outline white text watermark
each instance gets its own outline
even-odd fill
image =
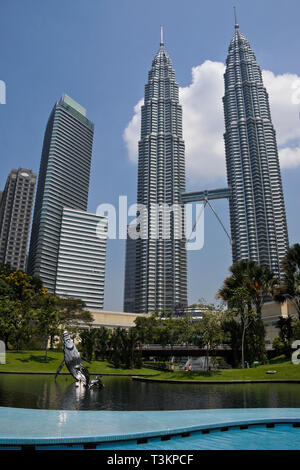
[[[134,240],[140,239],[145,240],[177,240],[186,242],[186,250],[201,250],[204,244],[204,204],[200,203],[193,205],[174,204],[170,205],[165,203],[159,204],[153,203],[149,205],[139,204],[133,204],[128,206],[127,196],[123,195],[118,197],[120,198],[117,210],[114,205],[109,203],[105,203],[98,206],[97,211],[97,215],[107,216],[108,220],[107,232],[103,234],[103,227],[100,222],[97,229],[97,235],[99,238],[118,239],[126,239],[128,237]],[[133,218],[129,223],[128,218]]]
[[[0,80],[0,104],[6,104],[6,85],[4,81],[2,80]]]

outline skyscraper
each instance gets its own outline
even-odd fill
[[[30,226],[36,180],[36,176],[31,170],[20,168],[11,171],[7,179],[5,187],[0,202],[0,264],[10,264],[12,268],[16,269],[25,270],[26,264],[26,255]]]
[[[272,123],[268,95],[263,83],[261,70],[248,41],[240,31],[236,20],[234,35],[229,47],[224,78],[225,82],[225,94],[223,99],[225,120],[225,144],[228,185],[231,189],[230,207],[233,259],[234,263],[242,259],[251,259],[262,265],[268,266],[274,273],[280,274],[280,263],[288,248],[288,234],[275,130]]]
[[[106,248],[107,217],[93,214],[88,212],[66,208],[63,209],[61,224],[56,279],[55,293],[60,296],[65,296],[83,300],[88,309],[103,309],[104,299]]]
[[[28,266],[29,273],[39,276],[51,294],[55,292],[55,287],[62,212],[63,207],[85,211],[87,208],[94,127],[93,123],[86,118],[86,110],[67,95],[63,95],[60,101],[56,103],[50,115],[47,125],[44,138],[33,221]]]
[[[124,312],[128,312],[130,313],[135,312],[135,290],[136,268],[136,240],[127,235],[126,246],[125,271],[124,299]]]
[[[173,310],[177,304],[186,305],[187,301],[187,282],[186,251],[184,235],[184,208],[180,206],[182,222],[176,221],[173,213],[170,217],[170,238],[165,238],[164,233],[163,213],[157,214],[157,204],[161,208],[166,204],[169,208],[174,204],[181,204],[180,193],[185,190],[185,147],[182,134],[182,109],[179,103],[179,88],[175,78],[175,73],[170,59],[165,49],[162,34],[159,50],[154,58],[145,89],[144,103],[142,107],[141,130],[141,137],[139,143],[138,180],[137,202],[147,208],[147,217],[148,237],[136,239],[136,246],[135,312],[140,313],[148,313],[158,309]],[[175,233],[178,228],[176,224],[180,223],[183,236],[176,238]]]

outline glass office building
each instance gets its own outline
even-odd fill
[[[55,292],[56,273],[60,235],[61,220],[63,207],[85,211],[87,210],[94,127],[93,123],[86,118],[86,110],[67,95],[63,95],[60,101],[56,103],[50,115],[45,133],[38,182],[32,228],[28,266],[29,273],[38,276],[51,293]]]
[[[126,246],[125,271],[124,299],[124,312],[128,312],[130,313],[135,312],[135,283],[136,275],[135,277],[136,271],[136,240],[127,235]],[[136,224],[134,227],[136,228]]]
[[[104,299],[105,270],[106,256],[107,226],[107,217],[102,216],[74,209],[64,208],[62,214],[58,255],[55,292],[58,296],[75,298],[83,300],[87,308],[92,310],[103,309]]]

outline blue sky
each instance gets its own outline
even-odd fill
[[[234,30],[233,5],[237,6],[240,28],[249,40],[261,67],[277,75],[288,74],[300,75],[299,48],[299,29],[300,5],[298,0],[231,1],[169,0],[13,0],[1,3],[0,28],[1,46],[0,63],[0,79],[5,81],[7,88],[7,105],[0,105],[0,139],[1,173],[0,187],[4,186],[7,175],[12,168],[22,166],[38,171],[45,125],[52,107],[64,92],[87,108],[87,115],[95,124],[95,134],[89,202],[89,211],[96,211],[97,206],[105,201],[116,205],[119,194],[127,195],[131,204],[136,198],[137,166],[129,159],[123,133],[133,116],[133,108],[142,97],[152,59],[159,46],[160,25],[164,24],[166,48],[173,62],[177,80],[181,87],[189,87],[191,83],[191,70],[205,61],[225,62],[228,46]],[[188,253],[189,302],[193,302],[202,296],[211,302],[231,263],[231,253],[228,241],[213,216],[207,210],[205,221],[205,242],[203,250]],[[122,310],[125,241],[108,241],[105,309]],[[299,242],[300,165],[282,169],[290,242]],[[228,205],[226,201],[219,201],[214,206],[229,228]],[[300,105],[295,105],[290,126],[300,127],[299,115]],[[220,177],[205,183],[207,187],[215,187],[226,182]],[[188,189],[203,183],[197,182],[188,181]],[[294,136],[292,146],[300,142]]]

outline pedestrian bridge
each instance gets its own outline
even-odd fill
[[[195,202],[199,202],[204,201],[203,209],[198,216],[193,228],[192,231],[193,232],[207,204],[208,205],[226,234],[229,240],[230,244],[232,244],[231,236],[225,227],[223,223],[215,210],[211,204],[209,200],[226,199],[231,198],[231,188],[227,187],[215,189],[198,191],[181,193],[181,199],[182,203],[186,204]],[[190,236],[191,238],[192,232]]]
[[[190,192],[185,192],[181,194],[181,199],[184,204],[189,203],[196,202],[213,200],[230,198],[231,196],[231,189],[228,187],[224,188],[222,188],[216,189],[206,190]]]

